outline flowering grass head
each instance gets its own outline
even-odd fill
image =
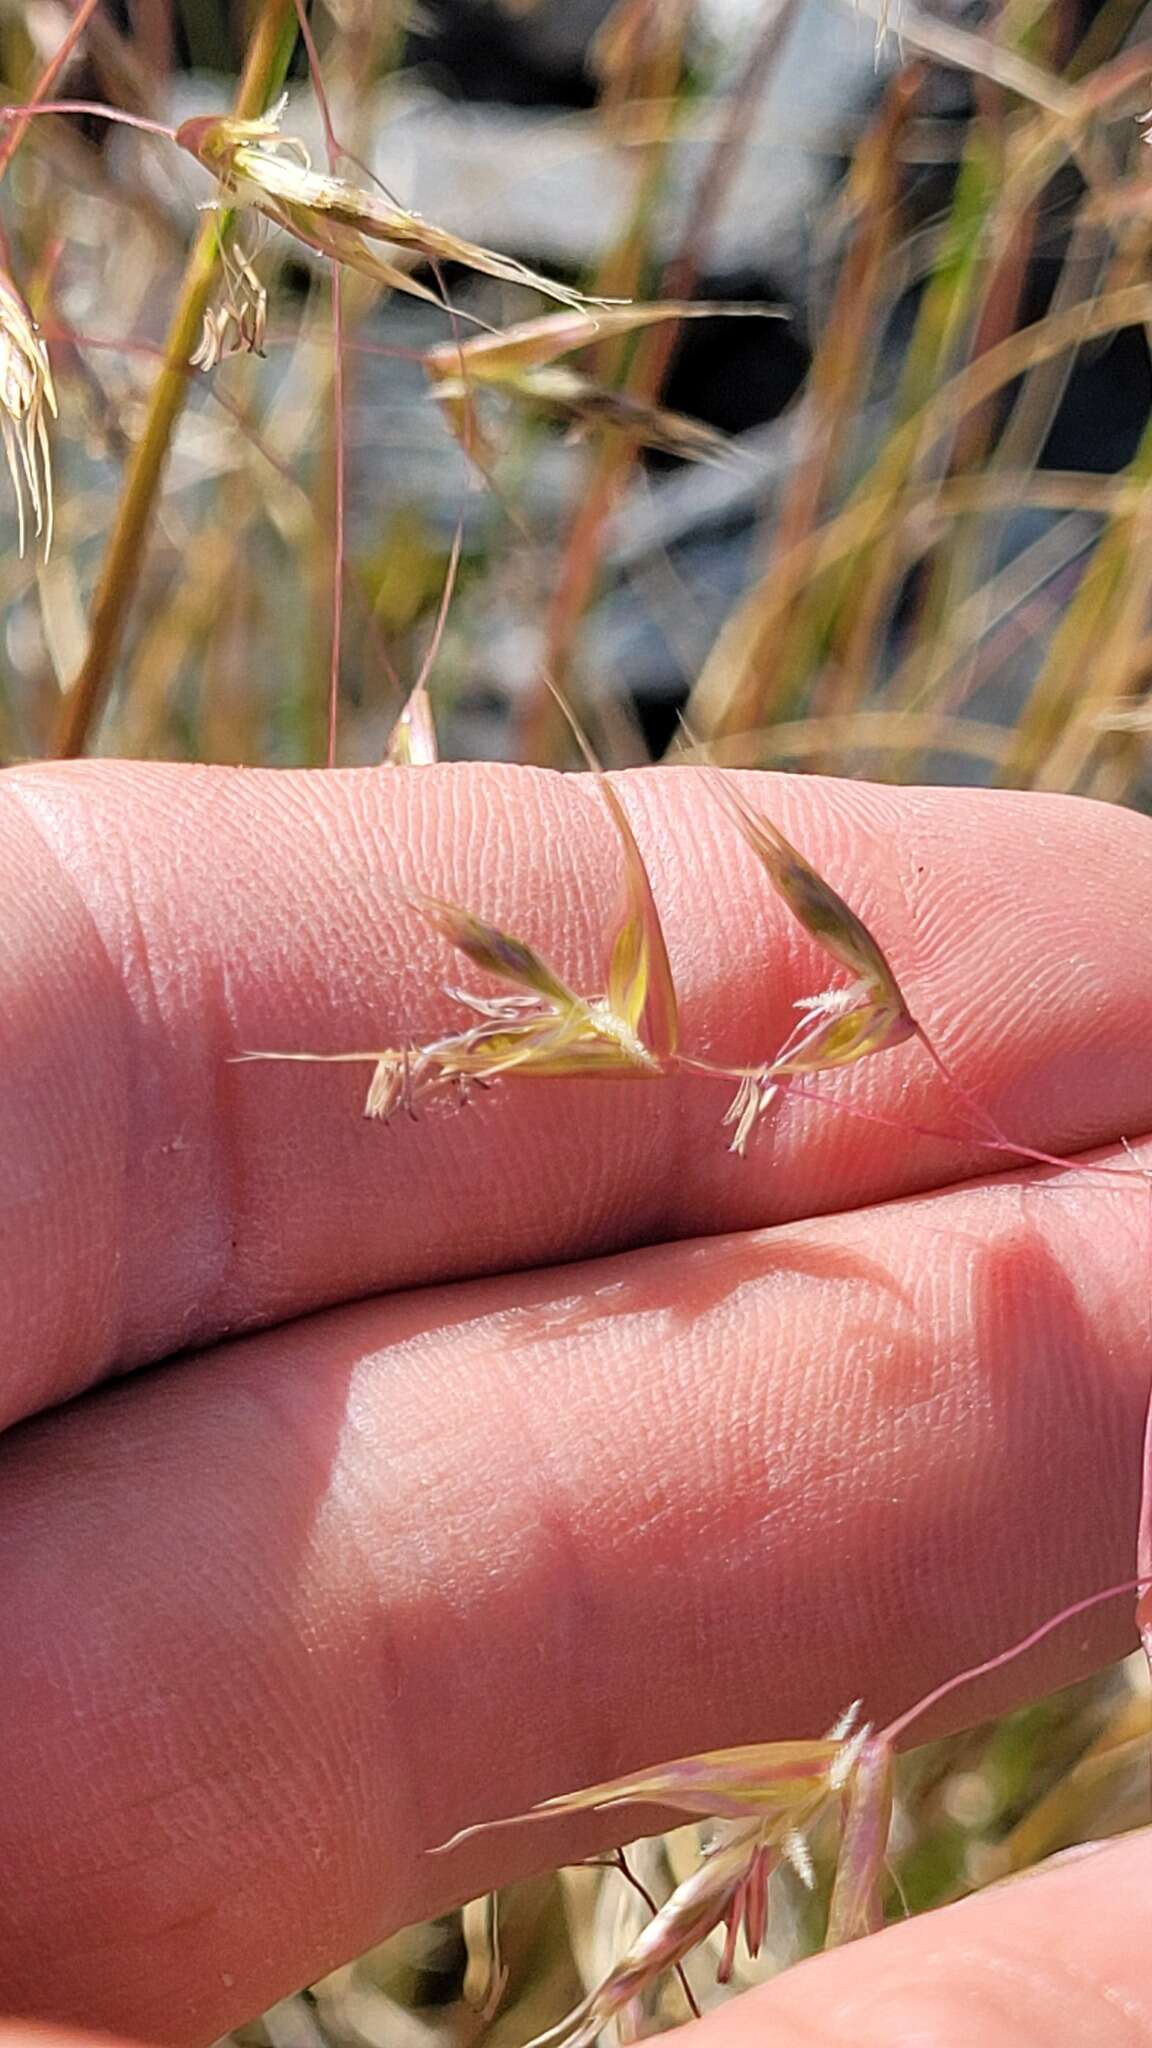
[[[813,1824],[847,1792],[856,1834],[844,1833],[844,1854],[851,1858],[851,1877],[842,1894],[838,1926],[860,1931],[874,1914],[878,1874],[882,1869],[890,1809],[887,1749],[855,1724],[854,1710],[824,1738],[719,1750],[679,1760],[541,1802],[523,1820],[649,1803],[721,1823],[696,1868],[677,1888],[603,1980],[557,2027],[538,2037],[532,2048],[563,2040],[572,2048],[590,2048],[608,2022],[722,1924],[727,1930],[718,1971],[721,1983],[729,1979],[741,1930],[751,1955],[757,1954],[767,1934],[770,1877],[786,1862],[809,1888],[815,1880],[806,1837]],[[446,1848],[485,1829],[467,1828]],[[868,1775],[860,1777],[863,1758],[869,1761]]]
[[[485,996],[455,987],[447,992],[472,1015],[466,1026],[443,1036],[378,1050],[331,1055],[259,1053],[245,1057],[364,1062],[374,1067],[364,1113],[385,1120],[431,1094],[463,1099],[474,1088],[511,1078],[666,1078],[674,1074],[719,1077],[739,1084],[723,1123],[735,1129],[730,1149],[742,1154],[757,1122],[791,1079],[848,1066],[914,1036],[923,1037],[882,949],[861,920],[780,831],[719,779],[712,785],[794,916],[833,959],[854,975],[851,984],[799,1000],[800,1021],[772,1058],[753,1067],[724,1067],[681,1051],[677,992],[651,883],[618,790],[589,755],[597,789],[612,818],[624,860],[624,904],[610,944],[603,993],[582,995],[520,936],[436,896],[412,898],[413,908],[469,963],[505,986],[502,992]],[[428,707],[418,690],[420,730],[398,728],[388,759],[399,765],[434,759],[435,738]]]
[[[815,1065],[840,1065],[913,1036],[917,1028],[896,977],[881,947],[856,913],[768,818],[757,812],[729,783],[716,778],[711,785],[792,914],[823,950],[855,976],[852,1009],[845,1008],[838,999],[827,1006],[830,1021],[812,1045],[813,1061],[806,1066],[795,1056],[789,1062],[788,1071],[801,1072]],[[826,997],[807,998],[807,1006],[815,1010],[827,1001]]]
[[[492,1830],[562,1815],[646,1805],[717,1820],[717,1830],[692,1871],[597,1986],[558,2024],[528,2048],[592,2048],[604,2026],[722,1924],[726,1930],[717,1976],[724,1983],[732,1970],[740,1931],[754,1956],[767,1935],[772,1875],[786,1863],[809,1889],[816,1880],[808,1839],[827,1815],[838,1819],[839,1827],[823,1946],[827,1949],[863,1937],[882,1926],[896,1750],[923,1716],[947,1699],[1026,1654],[1058,1629],[1145,1583],[1137,1576],[1079,1599],[995,1655],[944,1680],[882,1728],[860,1723],[857,1704],[821,1739],[777,1742],[704,1752],[545,1800],[523,1815],[464,1828],[442,1850]]]

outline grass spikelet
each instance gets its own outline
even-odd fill
[[[911,1029],[912,1021],[894,973],[879,945],[858,916],[770,820],[757,811],[726,781],[714,776],[709,783],[791,911],[814,939],[840,964],[849,969],[883,1007],[903,1016]]]
[[[449,903],[433,897],[416,898],[416,906],[429,924],[480,970],[532,992],[544,1002],[562,1010],[578,1000],[532,948],[514,936]]]
[[[732,456],[734,445],[730,437],[687,415],[650,403],[598,383],[568,366],[559,365],[523,371],[507,389],[515,396],[568,421],[573,435],[583,435],[598,426],[610,428],[642,446],[676,455],[685,460],[716,461]],[[442,385],[440,396],[459,401],[466,397],[466,387],[460,379]],[[482,443],[486,455],[492,452]]]
[[[445,342],[426,351],[423,359],[427,373],[434,384],[464,374],[476,383],[511,384],[525,371],[554,363],[564,355],[668,321],[718,317],[784,317],[776,306],[722,301],[712,302],[664,300],[616,305],[597,302],[594,309],[545,315],[490,334],[483,333],[460,342]]]
[[[538,952],[521,938],[457,905],[433,896],[413,897],[412,906],[465,960],[507,988],[505,993],[486,997],[456,988],[447,990],[475,1019],[463,1029],[423,1043],[341,1054],[251,1052],[242,1059],[371,1065],[373,1071],[364,1107],[365,1116],[388,1122],[401,1108],[413,1113],[420,1099],[435,1094],[465,1099],[471,1088],[514,1077],[659,1079],[672,1069],[677,1033],[677,1001],[665,944],[646,871],[620,799],[604,777],[600,784],[625,852],[625,906],[610,947],[606,993],[587,998],[573,990]]]
[[[224,289],[217,303],[205,310],[200,344],[189,358],[189,366],[209,372],[229,356],[239,353],[264,356],[267,319],[267,293],[247,256],[224,235],[221,239],[220,250]]]
[[[730,1931],[717,1979],[727,1981],[741,1924],[750,1926],[749,1948],[753,1953],[762,1940],[767,1916],[762,1914],[770,1870],[780,1859],[779,1852],[763,1841],[760,1827],[747,1825],[724,1834],[702,1857],[697,1869],[677,1888],[595,1990],[556,2026],[536,2036],[527,2048],[548,2048],[563,2041],[570,2048],[592,2048],[604,2029],[654,1981],[677,1966],[716,1927],[727,1920]]]
[[[854,976],[853,984],[799,1000],[800,1020],[774,1058],[759,1069],[744,1071],[724,1123],[735,1127],[731,1149],[742,1155],[755,1123],[774,1100],[788,1078],[844,1067],[922,1034],[884,952],[860,918],[770,820],[757,811],[722,778],[711,775],[709,784],[791,912],[822,949]]]
[[[597,757],[586,734],[564,694],[549,678],[547,688],[572,733],[610,815],[624,855],[625,879],[623,908],[611,952],[608,1001],[641,1034],[663,1064],[674,1060],[679,1038],[678,999],[663,930],[647,870],[622,799]]]
[[[424,368],[450,428],[467,452],[492,456],[476,417],[474,387],[500,391],[565,413],[577,424],[607,423],[647,444],[688,456],[715,456],[731,447],[725,437],[684,416],[607,387],[559,363],[561,357],[663,322],[722,316],[782,317],[775,307],[722,302],[700,303],[672,300],[547,315],[497,332],[439,344],[424,353]]]
[[[284,100],[260,118],[194,116],[177,128],[175,141],[213,174],[229,207],[252,207],[300,241],[336,262],[343,263],[383,284],[440,305],[442,299],[369,245],[386,244],[410,250],[435,264],[457,263],[507,282],[530,287],[572,308],[596,303],[510,258],[454,235],[409,210],[387,202],[343,178],[315,171],[304,143],[280,130]]]
[[[735,1132],[729,1149],[742,1156],[755,1124],[790,1082],[802,1083],[807,1076],[856,1064],[862,1059],[916,1038],[939,1075],[963,1107],[972,1127],[962,1136],[1014,1159],[1064,1169],[1068,1159],[1012,1139],[946,1062],[927,1030],[913,1015],[885,953],[861,919],[769,819],[756,811],[718,774],[709,777],[712,792],[726,808],[787,906],[820,946],[856,977],[851,985],[799,999],[800,1021],[772,1059],[756,1068],[721,1068],[701,1060],[684,1061],[691,1069],[737,1080],[737,1092],[722,1121]],[[1097,1173],[1128,1177],[1128,1169],[1101,1165]],[[943,1134],[906,1123],[894,1126],[937,1137]],[[801,1089],[811,1101],[823,1099],[813,1091]]]
[[[5,456],[16,499],[21,557],[26,547],[26,494],[37,538],[43,538],[45,557],[50,552],[53,526],[52,469],[46,415],[57,416],[57,403],[47,348],[24,301],[7,275],[0,271],[0,420]]]
[[[838,1946],[878,1930],[884,1918],[880,1884],[891,1822],[893,1798],[893,1759],[890,1745],[883,1737],[868,1734],[854,1757],[847,1786],[842,1831],[825,1938],[825,1947]]]
[[[625,900],[621,921],[612,947],[609,974],[608,1003],[650,1047],[661,1064],[670,1061],[676,1052],[679,1030],[677,994],[663,931],[648,874],[623,804],[612,782],[596,769],[598,791],[609,810],[623,850],[625,866]]]
[[[534,1817],[606,1809],[640,1803],[670,1807],[692,1816],[738,1820],[789,1815],[793,1825],[825,1794],[837,1764],[853,1754],[862,1737],[838,1728],[824,1738],[737,1747],[705,1752],[542,1801],[532,1811]]]
[[[424,683],[417,683],[404,704],[391,735],[385,758],[388,764],[407,767],[433,765],[440,759],[435,722],[429,693]]]
[[[385,758],[387,765],[424,766],[437,764],[439,757],[439,743],[428,683],[439,653],[456,584],[463,543],[463,525],[458,521],[448,559],[438,610],[431,637],[417,677],[404,703],[391,735]]]

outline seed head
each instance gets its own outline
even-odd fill
[[[778,314],[778,308],[741,304],[668,301],[554,313],[495,332],[439,344],[424,352],[424,367],[434,393],[454,434],[467,451],[490,462],[494,452],[485,441],[474,405],[474,390],[486,388],[538,403],[569,418],[575,427],[598,422],[615,427],[639,441],[703,460],[730,451],[731,443],[701,423],[612,391],[560,363],[558,358],[659,323],[722,315],[763,317]]]
[[[701,1857],[699,1865],[676,1889],[602,1981],[559,2025],[536,2037],[527,2048],[548,2048],[563,2041],[567,2048],[592,2048],[605,2027],[662,1975],[675,1967],[717,1927],[726,1921],[729,1932],[717,1974],[720,1982],[729,1981],[739,1930],[744,1925],[750,1953],[757,1954],[767,1928],[768,1879],[781,1858],[780,1849],[765,1840],[758,1824],[727,1829]]]

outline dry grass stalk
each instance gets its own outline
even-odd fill
[[[67,756],[84,752],[112,684],[114,666],[143,563],[145,546],[174,430],[187,396],[187,367],[202,339],[203,322],[216,280],[221,224],[213,219],[204,224],[189,260],[179,300],[168,334],[164,363],[153,385],[143,432],[134,452],[91,605],[89,646],[80,670],[63,700],[54,737],[55,752]],[[249,46],[237,95],[236,118],[252,118],[281,85],[295,39],[294,0],[264,0]]]

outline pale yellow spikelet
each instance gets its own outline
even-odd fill
[[[708,784],[795,918],[826,953],[854,977],[849,986],[832,988],[802,999],[795,1005],[801,1017],[784,1043],[762,1066],[737,1072],[738,1090],[723,1122],[735,1130],[730,1150],[742,1155],[755,1124],[788,1080],[851,1066],[874,1054],[923,1036],[884,951],[862,920],[768,817],[755,810],[727,779],[712,773]]]
[[[26,548],[25,493],[31,508],[35,534],[43,540],[45,557],[50,552],[53,529],[53,508],[51,454],[46,415],[57,416],[57,403],[47,348],[26,305],[9,277],[0,271],[0,422],[6,459],[16,498],[21,556]]]
[[[600,421],[639,441],[690,457],[709,459],[726,452],[732,443],[699,422],[607,388],[557,362],[559,358],[658,324],[713,317],[779,317],[782,310],[773,306],[723,302],[666,301],[554,313],[498,331],[438,344],[424,353],[424,369],[453,433],[469,453],[490,461],[493,455],[475,414],[474,389],[484,388],[538,403],[569,418],[576,427]]]
[[[435,719],[428,690],[425,684],[417,683],[406,700],[391,734],[385,758],[388,765],[408,767],[435,765],[440,759]]]
[[[412,211],[337,176],[314,170],[305,144],[280,130],[284,101],[256,120],[198,115],[187,120],[176,130],[176,141],[216,177],[229,206],[253,209],[320,253],[391,287],[439,304],[439,297],[379,252],[381,244],[412,251],[432,263],[456,263],[508,282],[528,286],[570,307],[600,303],[539,274],[517,260],[458,237]]]

